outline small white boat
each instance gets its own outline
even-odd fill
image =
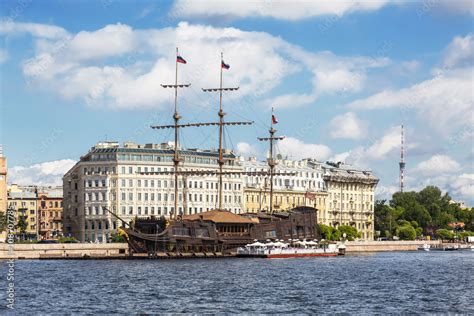
[[[430,251],[431,247],[431,245],[427,244],[423,244],[423,246],[419,247],[418,246],[418,250],[423,251]]]

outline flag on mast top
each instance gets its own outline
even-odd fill
[[[221,64],[221,68],[226,69],[226,70],[230,69],[230,65],[225,63],[222,59]]]
[[[277,124],[278,123],[278,119],[276,117],[273,112],[273,107],[272,109],[272,124]]]
[[[177,47],[176,51],[177,55],[177,63],[187,64],[187,61],[179,54],[178,49]]]

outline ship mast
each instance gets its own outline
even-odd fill
[[[270,213],[273,213],[273,179],[275,166],[278,165],[273,157],[274,145],[274,141],[281,140],[285,139],[283,138],[285,137],[280,137],[274,136],[277,130],[273,128],[274,124],[276,124],[277,123],[274,116],[273,108],[272,107],[272,112],[271,123],[270,127],[269,132],[270,137],[260,138],[257,139],[260,141],[269,141],[269,145],[270,147],[269,152],[269,156],[268,160],[267,160],[270,171],[270,207],[269,209]]]
[[[173,157],[174,171],[174,219],[176,219],[178,214],[178,169],[180,160],[179,153],[179,130],[180,126],[179,121],[181,118],[178,111],[178,88],[190,87],[190,84],[178,84],[178,61],[180,58],[182,63],[187,63],[180,57],[178,48],[176,48],[175,71],[175,83],[167,85],[162,84],[161,86],[164,88],[174,88],[175,92],[174,109],[173,120],[174,118],[174,153]],[[151,128],[167,128],[167,126],[155,126]]]
[[[221,210],[223,209],[222,205],[223,187],[223,168],[225,161],[223,155],[223,130],[225,125],[241,125],[243,124],[248,125],[254,122],[233,122],[226,124],[224,121],[224,117],[226,114],[223,110],[223,105],[222,101],[223,97],[223,91],[236,91],[240,88],[238,87],[223,88],[223,69],[229,69],[230,67],[224,62],[223,58],[223,54],[221,51],[220,76],[220,84],[219,88],[215,88],[201,89],[205,92],[219,92],[219,113],[218,111],[219,120],[218,124],[219,128],[219,155],[218,162],[219,170],[218,177],[219,175],[218,188],[218,209]]]

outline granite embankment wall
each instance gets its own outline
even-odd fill
[[[2,243],[0,246],[0,259],[16,258],[17,259],[67,259],[94,258],[101,259],[124,258],[129,255],[128,248],[128,244],[124,243],[96,244],[87,243],[67,244],[14,244],[12,254],[9,254],[9,244]],[[361,252],[405,251],[412,251],[425,244],[435,245],[442,243],[439,241],[354,241],[352,242],[346,242],[346,251],[350,253]]]
[[[350,241],[346,242],[346,252],[373,252],[396,251],[411,251],[416,250],[424,244],[436,245],[441,244],[441,241],[436,240],[432,241]]]
[[[75,259],[76,258],[104,258],[123,257],[128,255],[128,243],[94,244],[90,243],[50,244],[13,244],[13,251],[9,254],[10,245],[6,243],[2,243],[0,246],[0,259],[14,258],[19,259],[30,259],[53,258]]]

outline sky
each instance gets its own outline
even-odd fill
[[[278,153],[291,159],[313,158],[323,161],[340,161],[373,171],[380,178],[376,198],[387,198],[398,189],[401,123],[405,126],[406,158],[406,190],[418,190],[428,185],[436,185],[455,199],[474,206],[473,91],[474,33],[473,28],[474,2],[465,0],[395,1],[382,0],[296,1],[198,1],[180,0],[167,2],[103,0],[97,1],[52,1],[8,0],[0,2],[0,86],[1,92],[0,141],[9,166],[9,182],[42,185],[61,184],[61,176],[98,141],[134,141],[138,143],[159,143],[173,140],[170,132],[153,130],[148,126],[172,123],[174,92],[159,85],[174,82],[176,47],[188,64],[179,66],[179,83],[191,83],[191,87],[179,91],[179,108],[183,122],[212,121],[217,119],[218,96],[200,89],[219,86],[220,53],[231,67],[222,74],[225,87],[239,87],[238,91],[224,93],[223,105],[229,121],[255,121],[251,127],[226,127],[226,146],[245,156],[265,157],[267,147],[255,139],[268,133],[272,108],[278,119],[278,134],[286,137],[275,147]],[[180,140],[183,147],[217,148],[216,128],[185,129]]]

